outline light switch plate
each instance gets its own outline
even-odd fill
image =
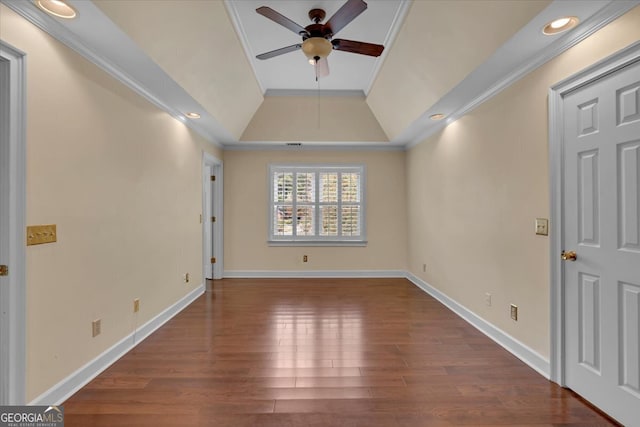
[[[547,236],[548,234],[548,219],[544,218],[536,218],[535,223],[535,231],[536,235],[542,235]]]
[[[27,246],[34,245],[57,242],[57,235],[56,224],[49,224],[47,225],[41,225],[27,226]]]

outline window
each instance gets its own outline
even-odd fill
[[[271,244],[339,244],[351,244],[360,245],[365,244],[364,197],[364,166],[358,165],[335,166],[325,165],[270,165],[270,199],[269,209],[270,233],[269,240]]]

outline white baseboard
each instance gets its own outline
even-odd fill
[[[550,362],[537,352],[480,317],[429,284],[411,273],[399,270],[355,270],[313,271],[265,271],[257,270],[245,271],[233,270],[224,272],[224,278],[406,278],[507,350],[546,378],[550,379]],[[205,292],[205,285],[201,284],[174,304],[143,325],[134,333],[128,335],[97,357],[30,402],[29,405],[59,405],[81,388],[190,304]]]
[[[94,359],[30,402],[29,405],[59,405],[128,352],[204,293],[205,289],[203,284],[196,288],[172,305],[144,324],[133,333],[128,335]]]
[[[406,272],[402,270],[297,270],[281,271],[259,270],[225,270],[223,276],[225,278],[406,278]]]
[[[411,273],[407,272],[405,277],[410,281],[437,300],[508,351],[546,378],[550,379],[550,362],[537,352],[500,329],[478,316],[474,313],[424,281]]]
[[[294,271],[252,270],[226,270],[223,278],[405,278],[439,301],[466,321],[546,378],[550,379],[550,362],[534,350],[482,318],[421,279],[409,272],[400,270],[338,270],[322,271],[316,270]]]

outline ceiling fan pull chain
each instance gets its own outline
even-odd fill
[[[318,61],[316,61],[316,72],[317,92],[317,128],[320,129],[320,82],[318,78]]]

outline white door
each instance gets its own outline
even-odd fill
[[[210,203],[211,215],[211,235],[209,244],[214,262],[211,263],[211,278],[216,279],[220,278],[217,273],[218,263],[220,259],[219,249],[217,243],[217,242],[220,237],[217,232],[219,228],[218,224],[220,220],[219,211],[217,204],[217,199],[218,183],[220,178],[219,173],[219,168],[216,164],[211,167],[211,173],[215,178],[215,180],[210,182],[210,189],[211,199]]]
[[[203,176],[203,238],[204,274],[206,278],[213,279],[221,279],[223,275],[223,202],[223,166],[221,161],[208,153],[203,153]]]
[[[566,95],[564,99],[564,158],[563,247],[566,259],[564,263],[564,377],[567,386],[627,426],[640,426],[640,60],[626,66]],[[576,252],[576,259],[572,260],[570,250]]]
[[[213,183],[211,180],[211,176],[213,176],[213,170],[212,166],[206,165],[205,170],[204,183],[203,181],[205,195],[204,196],[204,229],[205,261],[205,275],[207,279],[213,279],[213,264],[211,263],[211,259],[214,255],[213,246],[213,225],[212,221],[213,213]]]

